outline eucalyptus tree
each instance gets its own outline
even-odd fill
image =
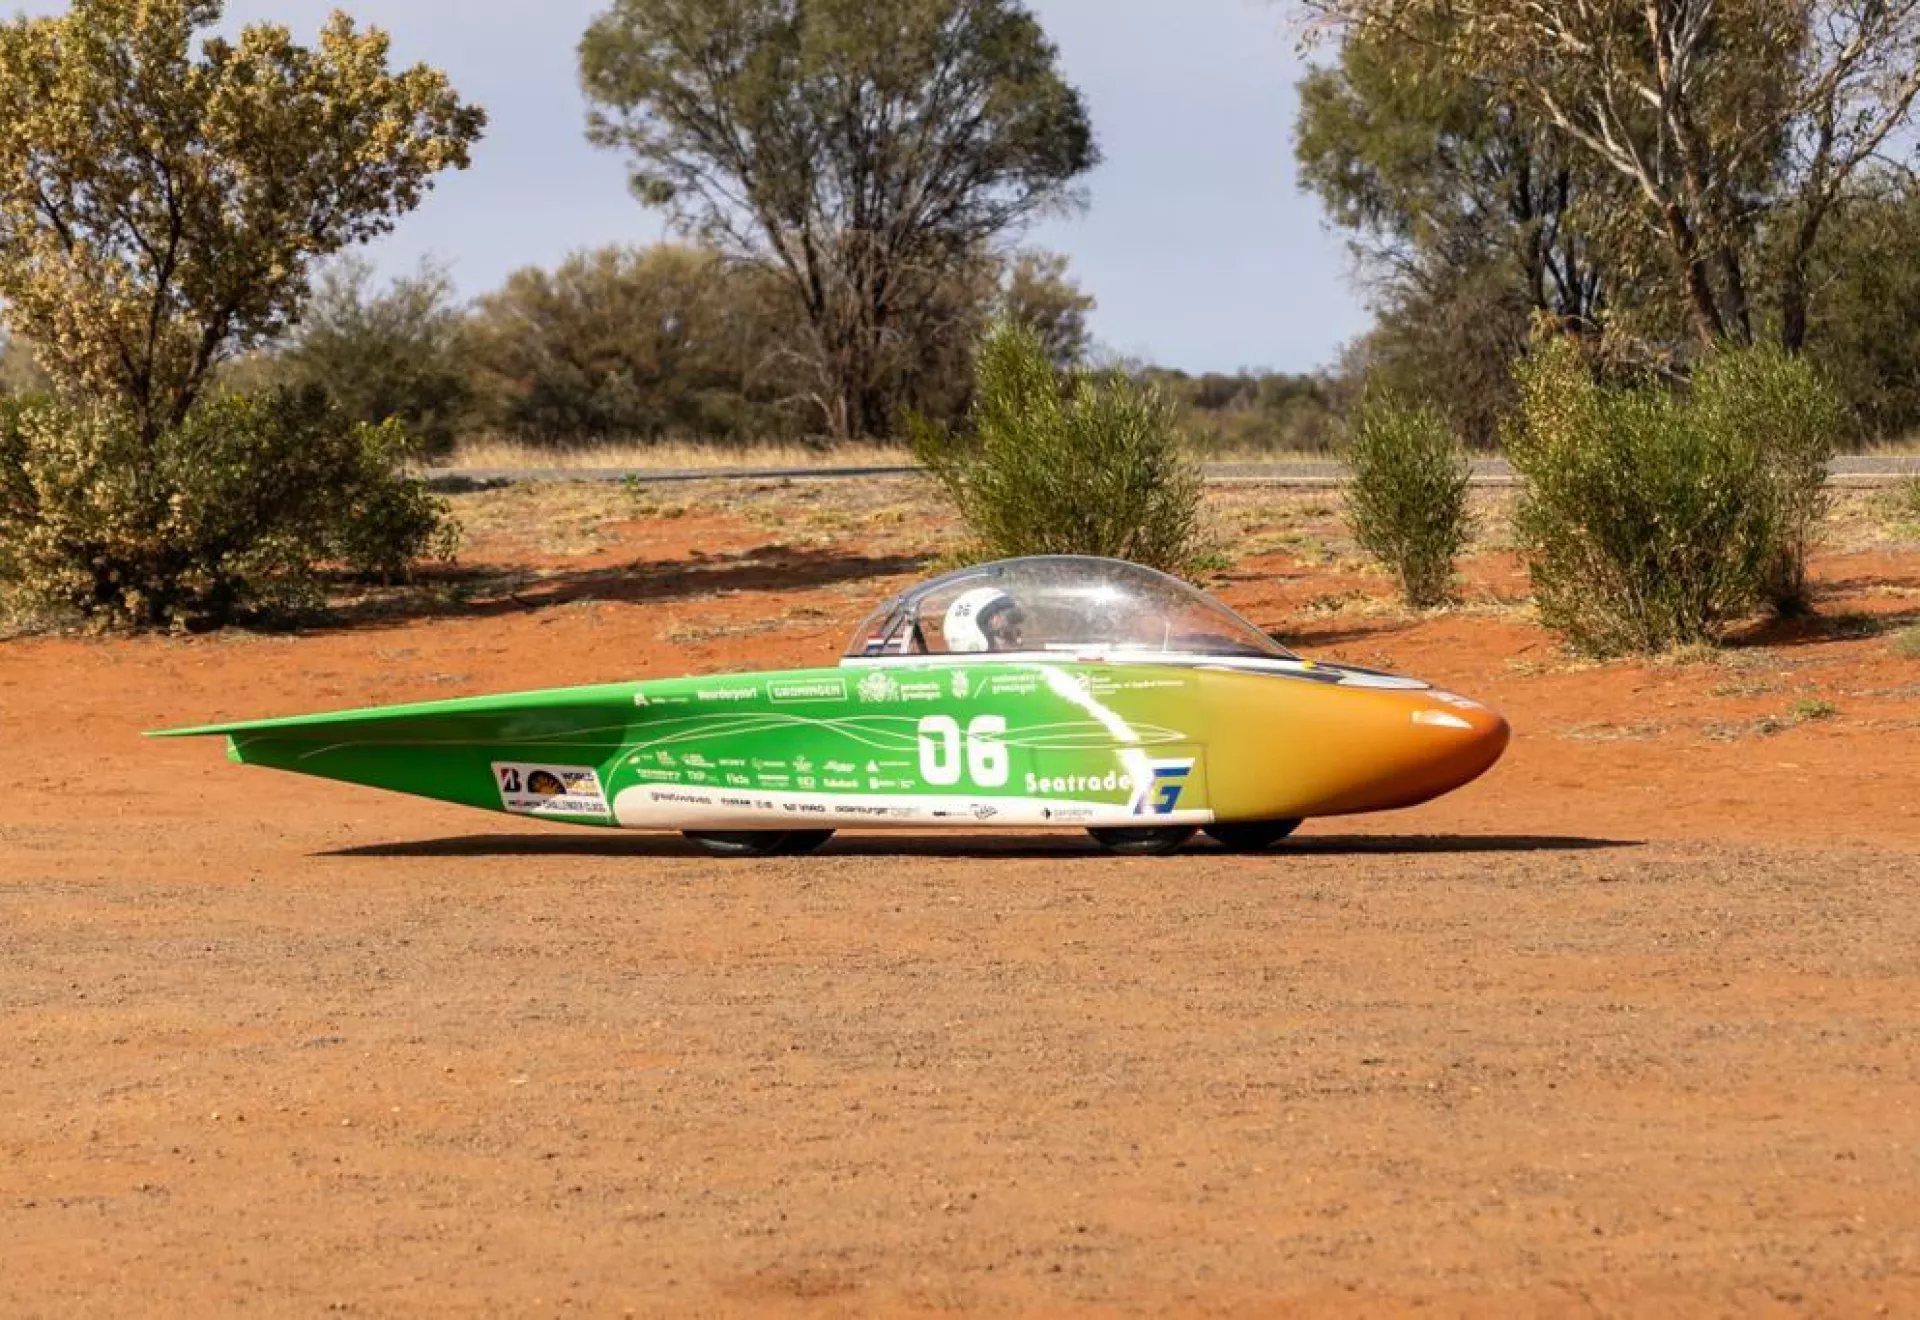
[[[1060,73],[1056,49],[1020,0],[618,0],[588,28],[579,52],[592,142],[626,153],[633,189],[645,204],[664,208],[682,233],[781,271],[803,310],[810,399],[830,435],[844,437],[890,433],[902,365],[914,362],[925,337],[967,322],[937,312],[954,272],[1043,212],[1080,201],[1072,183],[1099,158],[1082,97]]]

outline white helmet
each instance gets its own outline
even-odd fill
[[[1006,592],[994,587],[980,587],[968,591],[956,599],[946,612],[943,623],[943,630],[948,650],[954,653],[986,652],[993,649],[987,626],[989,621],[1003,612],[1017,609],[1015,602]]]

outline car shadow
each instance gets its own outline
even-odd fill
[[[371,844],[318,852],[319,857],[374,859],[528,857],[653,858],[700,858],[719,861],[691,842],[672,834],[619,832],[580,837],[534,834],[485,834]],[[1278,860],[1290,855],[1323,856],[1379,856],[1574,852],[1645,847],[1645,841],[1572,836],[1435,834],[1431,835],[1313,835],[1291,838],[1260,854]],[[931,835],[876,833],[840,833],[812,856],[1005,859],[1104,859],[1112,856],[1088,838],[1079,834]],[[1238,856],[1198,836],[1175,857]]]

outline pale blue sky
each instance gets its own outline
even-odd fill
[[[1350,286],[1343,242],[1325,229],[1316,201],[1295,191],[1290,140],[1300,62],[1279,0],[1028,0],[1061,52],[1065,72],[1086,97],[1106,162],[1086,180],[1091,206],[1077,218],[1046,221],[1027,240],[1066,253],[1075,276],[1099,301],[1091,326],[1103,347],[1190,371],[1265,367],[1298,372],[1331,363],[1341,344],[1363,331],[1368,319]],[[424,205],[367,254],[384,274],[406,270],[427,253],[446,262],[463,294],[485,293],[520,265],[551,266],[575,249],[660,238],[663,224],[627,193],[622,159],[587,145],[574,56],[579,37],[606,0],[227,0],[227,26],[271,18],[308,40],[335,6],[391,33],[397,62],[427,61],[445,70],[462,96],[487,108],[491,125],[467,172],[443,177]],[[31,13],[62,13],[65,3],[41,0],[23,6]]]

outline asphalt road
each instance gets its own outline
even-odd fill
[[[432,471],[428,484],[440,489],[465,489],[523,482],[596,481],[666,484],[708,480],[830,480],[909,476],[921,471],[915,466],[905,465],[849,467],[761,467],[685,469],[596,468],[546,469],[445,468]],[[1206,481],[1218,484],[1246,483],[1285,486],[1336,485],[1343,477],[1343,466],[1331,460],[1263,463],[1203,463]],[[1837,457],[1829,467],[1837,484],[1874,485],[1920,473],[1920,455],[1866,455]],[[1474,484],[1501,485],[1514,481],[1511,467],[1504,459],[1484,458],[1474,460]]]

